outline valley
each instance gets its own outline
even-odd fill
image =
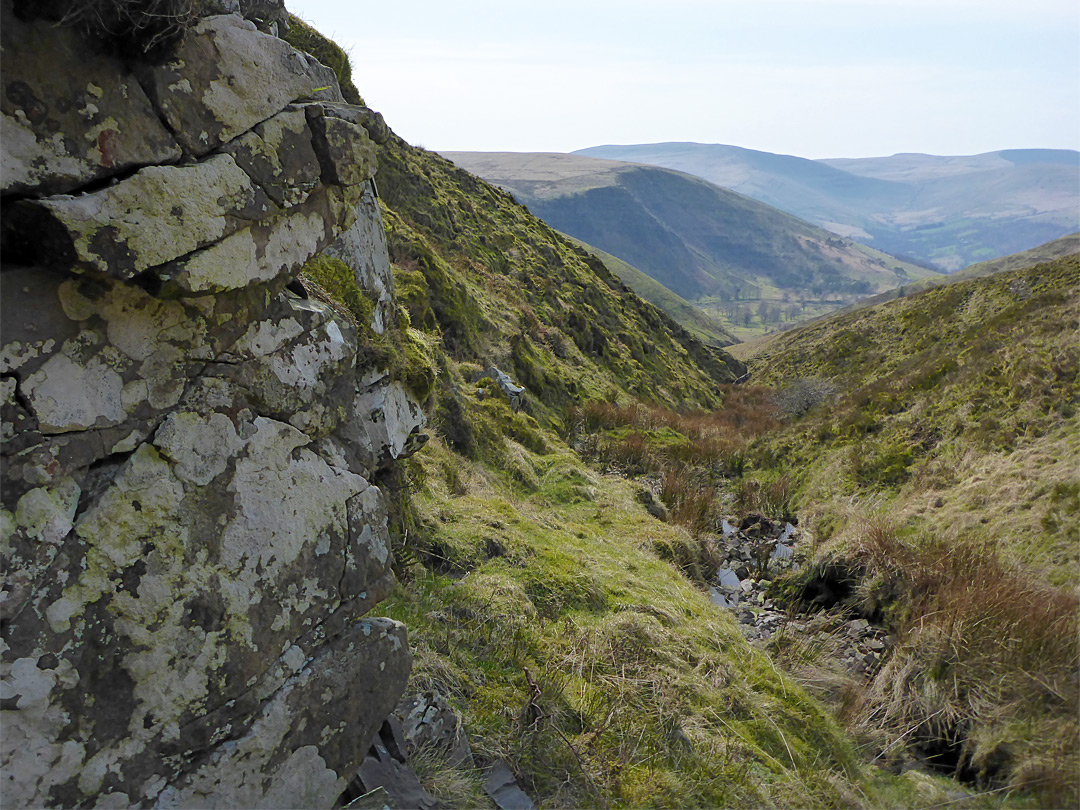
[[[624,261],[700,308],[741,340],[834,310],[862,297],[938,273],[892,257],[745,197],[682,173],[646,166],[570,155],[498,153],[447,153],[448,159],[506,189],[552,227]]]
[[[862,808],[1032,810],[1080,805],[1080,243],[1062,211],[1075,204],[1058,171],[1076,153],[1017,150],[972,157],[816,161],[691,143],[627,147],[617,160],[578,153],[434,152],[406,141],[362,97],[346,51],[276,2],[197,4],[173,18],[124,5],[133,27],[4,2],[4,169],[2,241],[2,532],[0,802],[4,807],[451,808]],[[1046,195],[1022,192],[1016,173],[1041,179]],[[779,208],[797,190],[805,221]],[[920,258],[908,262],[878,249],[888,243]],[[926,216],[899,213],[915,193]]]

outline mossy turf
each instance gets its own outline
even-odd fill
[[[313,56],[320,62],[333,70],[337,78],[344,99],[351,104],[364,105],[364,101],[352,80],[352,70],[349,56],[343,48],[319,32],[305,21],[293,14],[289,14],[289,29],[283,38],[296,48]]]
[[[583,403],[600,403],[609,415],[639,414],[620,424],[601,424],[604,440],[691,471],[691,483],[730,489],[729,503],[775,512],[798,506],[823,538],[844,528],[844,504],[882,504],[917,526],[917,504],[931,493],[943,503],[997,497],[1029,453],[1057,480],[1019,485],[1008,504],[1024,496],[1037,531],[1028,546],[992,521],[986,530],[1070,583],[1069,560],[1056,558],[1075,523],[1075,404],[1075,262],[973,287],[957,285],[883,309],[811,327],[755,362],[757,378],[781,390],[805,377],[833,380],[841,398],[812,402],[782,428],[723,388],[744,370],[726,354],[703,346],[660,311],[633,295],[598,261],[556,234],[510,197],[433,154],[393,139],[380,149],[379,184],[400,306],[385,336],[370,332],[373,303],[340,265],[317,259],[304,270],[312,289],[354,321],[364,346],[360,362],[390,367],[426,403],[434,438],[401,469],[377,481],[388,497],[399,587],[377,610],[407,623],[415,663],[409,690],[438,689],[463,715],[478,768],[454,769],[429,752],[415,759],[427,787],[452,806],[491,805],[482,790],[483,768],[500,758],[509,762],[522,786],[542,807],[926,807],[958,802],[956,782],[915,772],[896,777],[871,767],[828,711],[740,634],[730,614],[712,606],[689,564],[700,537],[646,513],[636,483],[591,468],[563,443]],[[1062,740],[1053,710],[1036,708],[978,728],[983,752],[1025,750],[1013,718],[1027,723],[1027,738]],[[527,388],[517,411],[483,372],[493,364]],[[1035,794],[1000,792],[962,798],[966,806],[1021,805]],[[1026,759],[1033,783],[1054,776],[1051,746]],[[634,419],[659,413],[637,403],[668,408],[661,422],[642,427]],[[755,425],[749,446],[727,434]],[[985,713],[998,712],[993,690],[983,690]],[[972,458],[988,468],[977,480],[966,472]],[[927,672],[949,669],[945,656],[931,657]],[[718,408],[729,411],[720,421],[691,411]],[[971,511],[978,524],[989,513],[985,502]]]
[[[766,347],[750,361],[755,380],[784,391],[807,380],[825,380],[834,391],[784,431],[761,439],[752,451],[758,466],[784,469],[797,479],[803,503],[825,505],[853,497],[886,497],[894,514],[915,524],[979,531],[1005,542],[1020,559],[1043,570],[1050,582],[1080,584],[1075,522],[1063,520],[1073,507],[1067,497],[1054,502],[1049,493],[1076,482],[1080,353],[1077,338],[1079,260],[1072,258],[942,287],[796,330]]]
[[[358,362],[362,368],[389,372],[391,378],[401,382],[419,403],[426,403],[431,396],[437,374],[435,345],[429,335],[413,328],[407,311],[399,310],[393,314],[381,335],[374,330],[372,324],[376,304],[370,291],[359,287],[353,269],[338,259],[319,253],[301,267],[300,278],[315,296],[330,304],[354,325],[359,342]]]
[[[837,565],[856,572],[860,583],[849,607],[882,617],[899,638],[891,659],[869,688],[864,717],[928,750],[951,749],[959,771],[988,785],[1026,791],[1044,806],[1072,806],[1080,795],[1075,676],[1079,662],[1076,589],[1080,581],[1080,466],[1080,346],[1078,342],[1080,262],[1076,256],[950,285],[814,324],[772,341],[750,361],[755,378],[784,392],[813,380],[821,398],[780,430],[754,439],[748,451],[749,467],[791,479],[793,500],[816,535],[818,566]]]
[[[731,619],[674,567],[655,556],[655,544],[685,542],[684,531],[651,518],[634,499],[636,487],[622,478],[594,473],[563,445],[541,456],[511,442],[505,451],[526,473],[466,463],[437,440],[412,462],[417,529],[408,554],[417,561],[403,573],[404,582],[380,609],[408,625],[415,658],[412,689],[438,688],[462,710],[474,751],[482,763],[505,758],[540,806],[712,807],[716,806],[805,807],[846,805],[867,800],[858,794],[865,779],[857,756],[827,712],[746,643]]]
[[[597,259],[550,229],[504,192],[463,171],[441,157],[393,138],[380,149],[378,180],[401,303],[408,309],[413,326],[439,338],[449,361],[499,367],[528,388],[528,409],[543,424],[554,427],[564,406],[610,396],[707,407],[719,404],[719,384],[733,381],[744,368],[720,349],[707,347],[662,312],[638,298]]]

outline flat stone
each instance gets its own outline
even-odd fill
[[[264,319],[254,322],[232,348],[226,358],[228,362],[220,368],[220,375],[242,387],[260,412],[289,423],[312,437],[328,434],[344,417],[353,393],[354,380],[351,372],[355,361],[356,341],[353,327],[325,305],[310,299],[296,299],[282,292]]]
[[[235,15],[222,15],[205,18],[188,32],[175,57],[163,65],[146,67],[142,78],[151,98],[187,153],[197,156],[206,154],[280,112],[290,103],[301,100],[343,102],[333,71],[280,39],[258,31],[253,24]]]
[[[507,764],[500,760],[495,763],[489,771],[484,784],[485,791],[492,799],[500,810],[535,810],[535,804],[518,785],[513,773]]]
[[[331,185],[352,186],[367,182],[375,173],[377,168],[376,147],[364,127],[338,117],[328,115],[322,105],[307,105],[306,111],[314,137],[313,144],[321,166],[323,182]]]
[[[717,571],[716,581],[718,586],[722,588],[728,588],[737,589],[740,585],[740,578],[736,572],[728,568],[724,568]]]
[[[333,187],[311,196],[303,203],[287,209],[280,215],[264,220],[231,234],[220,241],[177,261],[155,268],[155,274],[162,283],[162,294],[170,296],[216,293],[271,281],[296,274],[305,262],[333,240],[342,227],[350,225],[355,214],[354,199]]]
[[[732,609],[736,607],[738,603],[738,597],[733,594],[723,593],[715,587],[710,587],[710,600],[712,604],[725,609]]]
[[[788,546],[778,542],[772,550],[771,557],[778,560],[786,560],[792,558],[794,553],[792,548]]]
[[[387,793],[394,806],[414,810],[434,810],[438,806],[433,796],[424,789],[415,771],[409,766],[401,727],[396,717],[391,716],[384,724],[372,744],[368,755],[362,762],[357,776],[365,791],[381,789]]]
[[[422,409],[401,384],[382,377],[356,394],[351,410],[335,433],[344,445],[350,468],[367,475],[404,456],[411,448],[410,439],[417,434],[427,421]]]
[[[441,693],[428,691],[423,693],[409,696],[401,701],[395,713],[401,720],[402,735],[410,753],[423,749],[440,751],[445,755],[447,764],[454,768],[473,767],[471,747],[462,725],[461,718]]]
[[[326,115],[342,119],[365,129],[372,141],[378,144],[385,144],[389,140],[390,130],[381,114],[363,106],[344,104],[323,104]]]
[[[195,165],[147,167],[112,187],[77,196],[62,195],[15,204],[5,224],[5,245],[25,262],[86,269],[128,280],[144,271],[215,243],[248,223],[264,218],[278,209],[228,155],[215,155]]]
[[[225,145],[222,151],[232,156],[239,167],[245,171],[278,206],[289,207],[303,202],[319,184],[320,168],[312,143],[312,134],[302,107],[288,109],[269,119]]]

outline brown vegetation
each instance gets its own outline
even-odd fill
[[[890,656],[864,693],[856,726],[878,739],[885,759],[901,743],[926,756],[929,762],[985,786],[1027,790],[1046,807],[1075,806],[1080,796],[1080,758],[1077,751],[1080,711],[1078,671],[1080,664],[1080,602],[1076,595],[1044,585],[1008,563],[997,548],[974,538],[943,535],[903,537],[890,523],[875,518],[846,540],[840,564],[863,572],[857,594],[865,613],[883,612],[897,642]]]

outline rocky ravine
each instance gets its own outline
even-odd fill
[[[387,593],[393,581],[383,498],[371,477],[402,454],[424,416],[404,390],[358,356],[355,328],[287,283],[309,257],[327,248],[351,265],[378,301],[371,327],[381,332],[389,316],[393,288],[374,188],[375,142],[387,136],[381,116],[343,103],[331,71],[236,13],[204,17],[164,64],[125,63],[49,21],[20,19],[8,0],[2,2],[3,316],[2,324],[3,476],[0,788],[5,807],[331,807],[352,780],[374,734],[400,697],[411,666],[404,626],[362,616]]]

